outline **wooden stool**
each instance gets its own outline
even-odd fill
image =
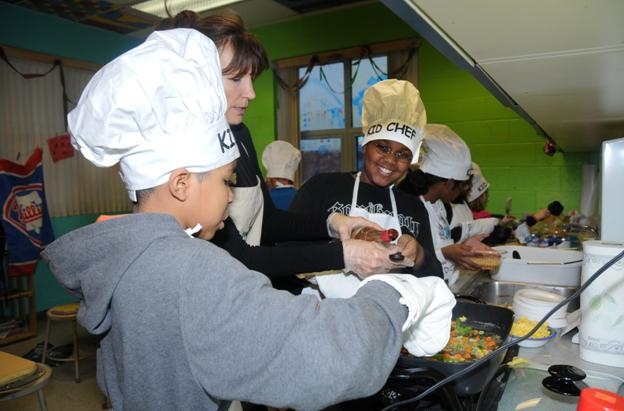
[[[0,352],[0,378],[4,387],[0,392],[0,401],[7,401],[28,395],[36,392],[41,410],[47,411],[47,407],[43,390],[50,381],[52,374],[52,369],[47,365],[33,362],[4,352]]]
[[[46,329],[41,363],[45,363],[47,352],[47,348],[49,341],[50,326],[52,321],[71,321],[73,324],[73,353],[71,357],[60,359],[55,358],[54,361],[74,361],[75,369],[75,379],[76,383],[80,383],[79,368],[79,345],[78,338],[77,315],[79,303],[72,303],[74,304],[61,305],[50,308],[47,312],[47,316]]]

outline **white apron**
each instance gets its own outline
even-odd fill
[[[451,229],[461,225],[463,222],[472,221],[474,220],[470,207],[464,202],[457,204],[451,204],[452,210],[452,219],[450,225]]]
[[[326,298],[349,298],[354,295],[361,280],[356,275],[351,273],[339,272],[340,273],[317,276],[316,279],[319,289]],[[395,198],[392,191],[393,185],[389,186],[389,192],[392,208],[392,214],[376,213],[369,213],[366,209],[357,207],[357,200],[360,182],[360,171],[356,176],[353,190],[352,201],[349,216],[358,217],[362,217],[378,224],[384,229],[394,229],[401,234],[401,229],[396,206]]]
[[[483,234],[488,235],[493,231],[495,227],[499,222],[499,220],[495,218],[484,218],[475,220],[469,207],[465,202],[458,204],[452,204],[453,215],[450,227],[454,228],[461,225],[461,236],[457,242],[460,243],[471,237],[481,235]]]
[[[427,209],[428,213],[432,236],[433,244],[436,256],[442,265],[443,277],[450,286],[456,281],[459,275],[454,263],[446,259],[442,253],[442,248],[446,246],[454,244],[451,234],[450,226],[447,220],[445,208],[442,201],[438,200],[433,204],[426,200],[421,195],[420,198]]]
[[[251,246],[260,245],[262,228],[264,201],[260,178],[258,177],[258,181],[257,185],[252,187],[233,187],[234,199],[229,205],[228,210],[230,215],[243,239]]]

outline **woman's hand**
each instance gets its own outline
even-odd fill
[[[472,247],[463,243],[458,244],[453,244],[442,248],[442,252],[445,258],[451,261],[457,265],[465,269],[470,270],[476,270],[480,269],[480,266],[474,263],[471,258],[479,255],[478,252],[475,252]]]
[[[390,259],[390,255],[400,251],[397,245],[385,246],[379,243],[370,241],[349,239],[342,242],[345,267],[346,271],[350,271],[355,273],[362,279],[374,274],[384,273],[388,273],[391,269],[403,266],[405,264],[396,264]]]
[[[333,238],[338,238],[343,241],[347,240],[351,238],[351,233],[356,229],[362,227],[371,227],[378,230],[384,230],[379,225],[364,218],[347,216],[340,213],[334,212],[328,216],[327,220],[329,236]]]
[[[401,252],[401,253],[405,258],[401,264],[405,266],[410,266],[419,267],[423,263],[424,257],[424,251],[422,247],[414,237],[408,234],[401,235],[397,241],[397,245]]]

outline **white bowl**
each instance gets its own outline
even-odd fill
[[[539,321],[553,308],[565,298],[561,295],[534,288],[524,288],[517,291],[514,295],[512,304],[512,308],[517,318],[524,316],[533,321]],[[547,321],[549,326],[553,328],[564,328],[567,324],[566,316],[567,306],[563,306],[552,315]]]
[[[550,334],[548,337],[540,338],[529,338],[517,344],[521,347],[530,348],[536,348],[544,346],[548,342],[555,338],[557,334],[556,330],[549,327]],[[509,335],[512,341],[518,340],[521,337],[513,335]]]

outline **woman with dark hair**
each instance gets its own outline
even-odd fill
[[[249,102],[256,97],[252,81],[268,67],[268,59],[264,48],[252,33],[247,31],[241,18],[233,15],[212,15],[203,17],[191,11],[183,11],[175,16],[165,19],[158,25],[157,30],[164,30],[176,28],[192,28],[212,39],[219,51],[225,93],[228,105],[226,116],[235,140],[224,139],[223,144],[237,144],[241,155],[236,164],[233,202],[228,209],[231,217],[226,220],[224,229],[219,231],[212,240],[250,268],[262,272],[274,280],[279,276],[286,284],[279,284],[294,291],[300,290],[303,285],[297,284],[293,274],[347,267],[361,275],[387,271],[396,266],[388,259],[390,255],[403,250],[395,245],[387,250],[365,241],[349,239],[351,230],[358,226],[372,224],[362,219],[353,219],[334,213],[326,219],[324,215],[300,215],[277,209],[273,204],[259,167],[257,156],[249,131],[242,121]],[[321,244],[275,247],[276,243],[324,239],[329,238],[328,230],[343,240]]]
[[[410,83],[404,80],[390,79],[376,83],[364,92],[362,114],[364,167],[359,173],[323,173],[312,177],[301,187],[291,205],[291,210],[306,212],[321,210],[328,215],[337,209],[354,216],[363,216],[377,223],[385,229],[395,229],[398,234],[396,242],[412,252],[404,258],[411,263],[409,268],[405,268],[400,271],[422,277],[433,276],[442,277],[441,267],[433,252],[433,246],[427,211],[419,201],[394,187],[394,183],[404,177],[414,156],[418,154],[422,138],[426,115],[419,91]],[[326,297],[351,297],[359,284],[359,278],[348,273],[338,273],[331,275],[324,273],[315,279],[321,293]]]

